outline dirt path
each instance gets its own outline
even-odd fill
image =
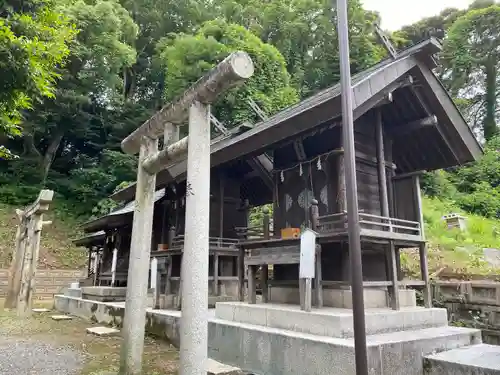
[[[54,312],[35,315],[28,319],[20,319],[10,312],[0,311],[0,375],[102,375],[112,373],[117,373],[119,362],[119,354],[121,341],[121,337],[101,338],[87,334],[86,329],[94,324],[76,318],[70,321],[53,321],[50,317]],[[145,375],[172,375],[177,374],[177,350],[166,343],[147,338],[144,359],[144,365]]]

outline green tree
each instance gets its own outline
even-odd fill
[[[231,53],[238,50],[246,51],[251,57],[255,66],[255,75],[242,86],[225,95],[214,107],[214,114],[228,126],[237,125],[246,120],[256,120],[255,116],[247,103],[248,97],[254,99],[266,113],[273,114],[281,109],[294,103],[298,100],[296,90],[290,86],[290,76],[286,69],[285,61],[277,49],[269,44],[264,43],[249,31],[240,25],[226,23],[224,20],[205,22],[194,35],[180,34],[163,40],[159,46],[159,59],[165,70],[165,86],[164,97],[168,101],[173,99],[206,72]]]
[[[55,85],[59,75],[56,68],[64,63],[66,57],[69,53],[68,43],[72,41],[75,31],[69,20],[58,11],[54,2],[49,0],[45,1],[3,2],[0,6],[0,130],[2,136],[12,136],[21,134],[22,111],[31,109],[34,101],[39,100],[44,97],[53,98],[55,93]],[[12,156],[6,147],[0,146],[0,158]]]
[[[285,58],[287,69],[292,77],[294,85],[302,97],[306,97],[319,90],[339,82],[339,66],[338,47],[336,27],[336,11],[331,7],[331,2],[318,0],[272,0],[268,1],[256,0],[216,0],[214,3],[221,14],[230,22],[236,23],[244,26],[266,43],[274,45]],[[385,50],[380,46],[374,33],[374,23],[380,17],[375,13],[364,10],[359,0],[350,0],[349,5],[349,24],[351,41],[351,59],[353,74],[378,62],[385,54]]]
[[[457,20],[449,30],[444,45],[442,56],[442,62],[445,68],[449,70],[448,80],[453,93],[457,96],[469,99],[475,104],[482,115],[482,132],[485,139],[489,140],[498,133],[497,121],[497,93],[498,71],[500,67],[500,5],[493,5],[489,7],[471,10]]]
[[[117,110],[123,104],[124,70],[135,63],[136,53],[133,46],[137,33],[137,27],[126,10],[115,0],[100,0],[89,2],[79,0],[74,2],[60,5],[66,17],[77,25],[79,32],[76,40],[71,46],[71,51],[66,66],[58,72],[62,78],[57,87],[55,98],[43,101],[36,106],[36,110],[26,118],[23,134],[24,138],[23,153],[25,157],[39,160],[41,180],[45,181],[53,163],[57,158],[65,160],[60,165],[68,171],[73,167],[77,156],[81,153],[87,154],[92,157],[102,151],[105,141],[107,131],[105,121],[108,112]]]

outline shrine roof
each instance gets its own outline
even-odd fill
[[[401,119],[407,122],[417,120],[430,111],[437,119],[436,130],[439,138],[434,142],[429,142],[429,134],[413,135],[398,140],[401,144],[395,153],[402,160],[400,173],[444,168],[463,164],[476,160],[482,153],[482,149],[474,135],[447,92],[432,70],[436,66],[432,56],[442,49],[437,39],[432,38],[399,52],[396,58],[389,58],[352,77],[354,118],[359,119],[378,105],[391,94],[396,98],[393,102],[383,107],[386,120],[396,122]],[[341,87],[338,83],[296,104],[257,124],[251,129],[244,132],[235,133],[211,143],[211,165],[215,166],[261,154],[291,139],[299,137],[327,123],[341,120]],[[187,163],[185,159],[162,170],[157,176],[157,186],[164,186],[171,182],[185,179]],[[112,195],[114,200],[128,200],[134,198],[135,184]],[[413,144],[411,149],[405,146]],[[418,96],[420,103],[416,103]]]

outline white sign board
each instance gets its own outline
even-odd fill
[[[157,274],[158,266],[158,262],[156,257],[155,257],[151,260],[150,279],[150,288],[152,289],[156,289],[157,285],[156,286],[157,280]]]
[[[300,249],[300,257],[299,278],[304,279],[313,279],[315,276],[315,261],[316,239],[317,233],[309,229],[307,229],[301,234]]]

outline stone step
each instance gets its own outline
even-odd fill
[[[315,309],[310,312],[301,311],[299,306],[276,304],[250,304],[238,302],[216,303],[216,318],[235,322],[252,324],[298,332],[330,337],[349,338],[354,336],[352,309],[325,308]],[[396,311],[389,309],[367,309],[365,315],[367,335],[413,330],[437,327],[444,327],[448,325],[447,314],[446,310],[436,308],[428,309],[417,307],[406,308]]]
[[[424,357],[424,375],[446,375],[450,374],[457,375],[500,375],[500,346],[496,346],[484,344],[474,345],[443,352],[436,354]]]
[[[257,374],[290,375],[314,375],[355,374],[354,347],[354,338],[340,338],[321,336],[262,326],[216,319],[214,326],[209,326],[209,356],[224,363],[228,363]],[[369,371],[371,375],[423,375],[423,357],[430,354],[481,343],[481,330],[450,326],[372,335],[367,337],[367,348]]]

